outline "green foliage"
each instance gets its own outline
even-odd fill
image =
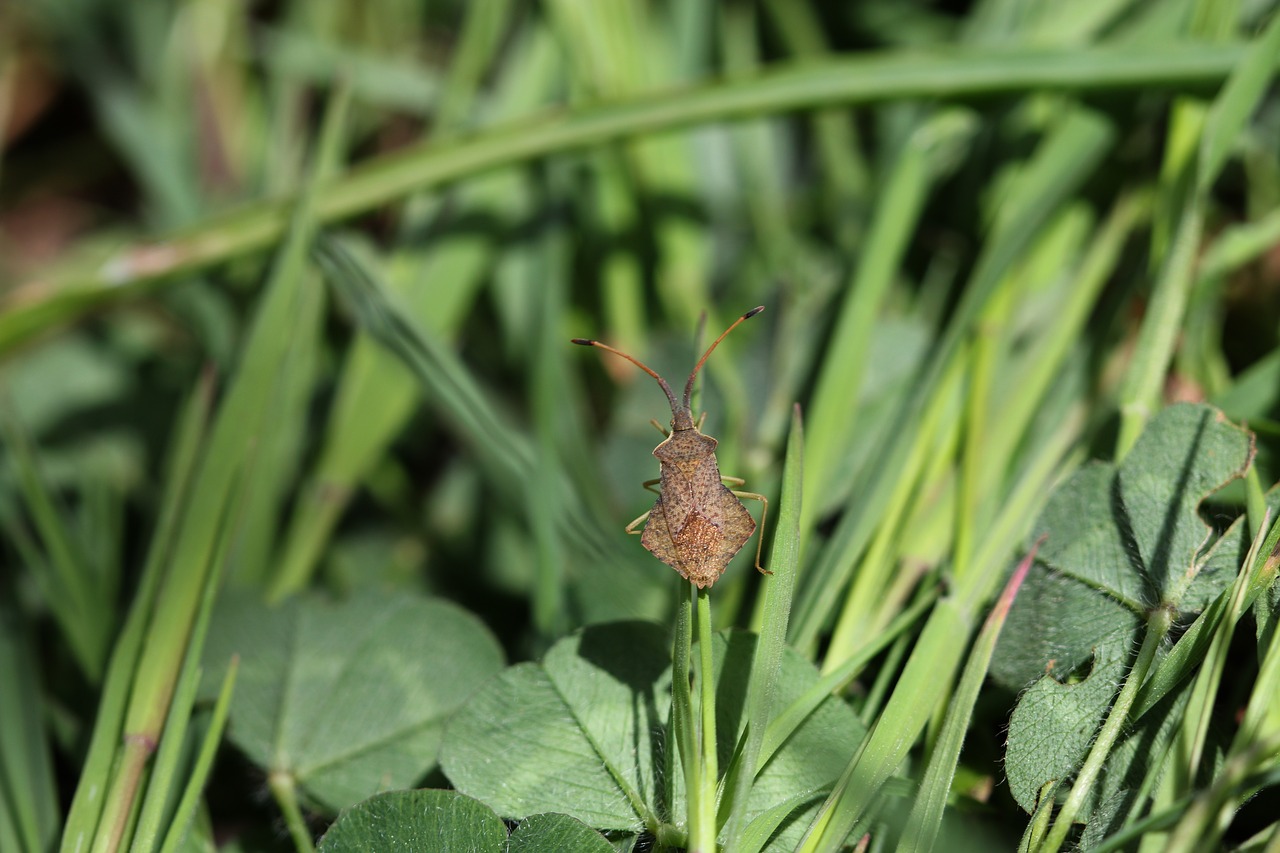
[[[1262,849],[1276,846],[1280,565],[1280,315],[1274,248],[1280,237],[1279,15],[1275,3],[868,0],[855,4],[686,0],[280,3],[10,3],[0,10],[0,654],[0,851],[129,851],[326,849],[840,851],[866,840],[872,849]],[[760,303],[769,309],[722,343],[694,393],[722,469],[770,499],[760,577],[750,541],[711,590],[695,593],[621,530],[653,503],[650,417],[667,418],[663,394],[633,366],[568,346],[576,335],[607,341],[670,377],[683,377],[714,332]]]
[[[238,686],[231,713],[230,738],[248,757],[274,774],[285,776],[328,812],[351,805],[383,788],[409,787],[434,767],[446,720],[486,678],[502,667],[502,653],[493,636],[470,614],[452,604],[408,594],[367,591],[336,604],[306,596],[270,609],[255,596],[226,594],[215,613],[205,651],[207,681],[214,687],[232,656],[239,658]]]
[[[537,814],[522,820],[508,838],[505,826],[493,811],[474,799],[450,791],[420,790],[389,792],[375,796],[343,812],[320,841],[319,853],[344,853],[348,851],[385,851],[389,853],[414,853],[425,850],[463,850],[475,853],[554,853],[569,850],[585,853],[608,853],[614,849],[602,836],[580,822],[564,814]]]
[[[443,770],[457,789],[486,803],[505,818],[519,819],[555,808],[599,829],[647,831],[656,836],[684,829],[685,793],[677,749],[668,741],[671,667],[669,639],[658,627],[644,623],[615,623],[590,627],[555,644],[540,664],[517,664],[480,690],[450,725],[442,752]],[[828,695],[760,769],[743,810],[745,823],[768,838],[782,824],[769,849],[791,849],[822,791],[836,779],[865,731],[846,704]],[[756,644],[754,635],[736,632],[714,639],[716,730],[726,734],[718,743],[719,764],[726,767],[734,756],[735,733],[744,729],[749,674]],[[818,679],[810,664],[788,650],[772,683],[780,709],[800,699]],[[788,808],[778,815],[767,812],[784,802]]]

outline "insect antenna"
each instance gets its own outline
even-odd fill
[[[689,412],[691,405],[691,395],[697,374],[712,352],[722,340],[742,322],[758,314],[764,310],[764,306],[759,306],[742,315],[725,330],[708,348],[697,363],[690,374],[685,387],[683,397],[683,410]],[[674,398],[672,402],[674,409]]]
[[[678,412],[678,404],[673,392],[667,382],[656,372],[632,356],[596,340],[575,338],[570,341],[577,345],[597,347],[629,361],[646,373],[656,379],[669,401],[674,417]]]

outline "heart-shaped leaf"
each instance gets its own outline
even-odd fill
[[[216,685],[232,653],[242,658],[229,727],[230,737],[252,760],[270,771],[288,773],[316,802],[335,811],[384,789],[411,786],[435,765],[445,721],[481,683],[500,670],[504,659],[497,641],[475,617],[453,604],[416,595],[369,592],[338,603],[307,595],[273,609],[246,595],[231,595],[219,604],[206,646],[206,684]]]
[[[318,853],[452,853],[459,851],[476,853],[611,853],[614,849],[602,836],[579,821],[562,814],[545,814],[532,816],[521,822],[508,838],[505,824],[490,808],[478,801],[454,791],[440,790],[386,791],[343,811],[318,844]]]
[[[1203,405],[1179,405],[1158,414],[1121,465],[1093,464],[1079,471],[1053,495],[1032,534],[1048,536],[1010,614],[991,670],[996,678],[1016,690],[1039,678],[1022,693],[1010,723],[1006,768],[1013,795],[1028,812],[1035,808],[1037,793],[1047,781],[1069,779],[1080,766],[1128,668],[1148,612],[1159,605],[1189,616],[1226,588],[1238,566],[1241,544],[1238,534],[1217,539],[1197,511],[1205,497],[1246,470],[1254,452],[1250,434],[1226,421],[1219,411]],[[1113,750],[1104,779],[1092,800],[1115,797],[1151,739],[1165,726],[1176,697],[1143,719]]]
[[[480,690],[450,723],[441,752],[442,767],[458,790],[480,799],[505,818],[515,819],[556,809],[597,828],[636,832],[665,823],[683,825],[685,807],[682,775],[674,746],[667,743],[671,675],[669,640],[662,629],[649,623],[624,622],[590,627],[555,644],[540,664],[519,664],[508,669]],[[817,794],[839,776],[866,731],[847,704],[833,697],[826,699],[759,773],[748,804],[747,821],[801,792],[814,792],[813,800],[795,802],[816,809]],[[716,637],[717,709],[721,768],[728,765],[741,716],[755,642],[754,634],[735,632]],[[776,687],[780,708],[797,698],[819,678],[815,669],[790,649],[784,655]],[[804,822],[793,815],[772,840],[777,849],[791,849],[804,829]]]

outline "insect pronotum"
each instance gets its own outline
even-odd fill
[[[727,565],[754,533],[757,525],[739,498],[759,500],[763,505],[761,525],[767,514],[767,500],[763,495],[731,490],[723,484],[744,485],[743,479],[721,476],[715,455],[718,440],[700,432],[701,421],[693,420],[690,400],[696,376],[712,351],[737,325],[765,310],[761,305],[739,317],[707,349],[688,376],[683,395],[679,402],[662,376],[632,356],[592,339],[572,339],[573,344],[597,347],[629,361],[655,379],[669,400],[672,416],[668,437],[652,451],[660,463],[660,478],[644,482],[644,487],[659,494],[653,508],[626,526],[626,533],[637,533],[637,526],[644,522],[641,545],[700,588],[710,587],[721,576]],[[771,574],[761,566],[759,539],[755,564],[760,573]]]

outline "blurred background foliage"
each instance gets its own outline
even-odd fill
[[[806,433],[802,565],[791,623],[792,643],[827,671],[852,658],[914,600],[958,589],[972,631],[1054,482],[1087,456],[1121,456],[1151,413],[1170,400],[1210,400],[1258,434],[1261,483],[1274,483],[1280,388],[1280,104],[1266,59],[1234,91],[1222,89],[1276,9],[1267,1],[1135,0],[821,3],[780,0],[632,0],[280,2],[61,0],[0,6],[0,336],[4,453],[0,463],[4,618],[34,667],[8,688],[38,698],[64,804],[76,785],[110,657],[132,612],[157,613],[181,657],[206,582],[255,588],[275,602],[305,589],[414,588],[452,598],[480,616],[515,660],[533,657],[573,627],[618,618],[670,619],[676,577],[620,531],[652,502],[640,483],[656,475],[650,419],[669,417],[655,383],[623,361],[568,346],[569,337],[596,337],[637,356],[678,386],[707,340],[757,303],[768,310],[730,335],[708,364],[698,401],[724,470],[775,496],[793,403],[803,408]],[[759,621],[749,546],[716,587],[717,620],[748,628]],[[911,646],[907,631],[860,681],[857,707],[872,720]],[[191,574],[181,603],[140,604],[150,563]],[[972,777],[999,779],[992,754],[1003,708],[988,712]],[[191,481],[181,478],[183,436],[210,422]],[[1000,800],[1016,832],[1026,818]],[[175,550],[155,549],[172,526]]]

